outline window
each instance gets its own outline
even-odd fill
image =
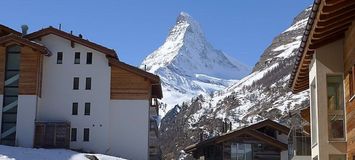
[[[71,128],[71,141],[76,141],[77,139],[77,128]]]
[[[84,115],[90,115],[90,111],[91,103],[87,103],[89,102],[85,103],[85,110],[84,108],[85,112],[84,110]]]
[[[86,63],[87,64],[92,64],[92,52],[87,52]]]
[[[346,155],[329,155],[329,160],[346,160]]]
[[[73,90],[78,90],[79,88],[79,77],[74,77],[73,84]]]
[[[57,52],[57,64],[62,64],[63,62],[63,53],[61,52]]]
[[[76,102],[72,104],[72,115],[78,115],[78,103]]]
[[[236,144],[231,144],[231,160],[252,160],[253,155],[252,151],[252,147],[251,144],[246,144],[238,143],[234,143]]]
[[[80,64],[80,52],[75,52],[75,55],[74,64]]]
[[[345,133],[344,122],[344,117],[343,88],[343,81],[342,76],[327,76],[327,92],[328,112],[328,124],[329,140],[345,140],[344,131]]]
[[[87,90],[91,90],[91,78],[89,77],[86,78],[86,82],[85,89]]]
[[[349,84],[350,96],[350,100],[353,100],[355,96],[355,65],[354,65],[351,70],[349,74]]]
[[[84,128],[84,134],[83,141],[89,141],[89,128]]]
[[[311,101],[311,137],[312,145],[318,144],[317,143],[317,133],[318,135],[317,126],[317,115],[316,96],[316,88],[315,81],[313,78],[313,80],[310,87]]]

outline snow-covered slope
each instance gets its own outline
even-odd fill
[[[181,150],[185,147],[200,140],[199,139],[202,132],[206,138],[219,134],[222,127],[222,121],[230,121],[233,125],[233,129],[268,118],[287,124],[287,114],[291,111],[298,110],[309,105],[308,96],[308,90],[297,94],[292,94],[288,86],[289,79],[296,56],[297,49],[300,44],[302,35],[307,22],[307,19],[310,13],[310,8],[307,8],[298,15],[294,20],[291,26],[275,38],[261,56],[258,62],[254,67],[252,73],[233,84],[222,91],[219,91],[210,96],[199,96],[174,108],[168,112],[161,122],[160,133],[161,146],[165,159],[176,159],[180,156],[186,158],[186,155],[181,154]]]
[[[95,158],[92,156],[94,156],[99,160],[123,160],[125,159],[99,154],[88,154],[75,152],[70,150],[62,149],[39,149],[29,148],[15,147],[0,145],[0,160],[89,160]]]
[[[191,16],[183,12],[178,17],[175,25],[170,31],[165,43],[155,51],[145,58],[140,67],[152,73],[159,75],[162,81],[164,97],[163,102],[167,104],[167,108],[163,108],[162,112],[163,115],[175,105],[180,103],[200,94],[209,94],[217,90],[221,90],[250,73],[250,68],[247,66],[242,64],[219,50],[214,49],[210,43],[206,39],[199,24]]]

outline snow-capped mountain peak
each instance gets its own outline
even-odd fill
[[[223,89],[230,84],[250,73],[251,68],[243,64],[219,50],[213,48],[213,47],[207,40],[200,24],[191,16],[185,12],[181,12],[178,16],[175,24],[170,31],[163,45],[145,58],[140,67],[142,68],[146,68],[149,72],[157,74],[161,77],[163,84],[164,97],[163,102],[167,103],[168,106],[166,111],[161,112],[163,114],[174,106],[190,99],[194,96],[201,94],[208,94],[215,91]]]

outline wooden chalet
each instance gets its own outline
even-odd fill
[[[185,152],[192,154],[194,158],[208,160],[210,159],[217,160],[274,160],[287,159],[287,136],[289,132],[289,128],[271,120],[265,120],[260,122],[250,125],[246,127],[240,128],[206,140],[200,142],[189,146],[185,148]]]

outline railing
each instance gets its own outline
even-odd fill
[[[310,136],[306,135],[298,135],[290,137],[289,138],[288,150],[289,152],[289,159],[291,160],[293,157],[298,156],[311,156],[311,140]]]

